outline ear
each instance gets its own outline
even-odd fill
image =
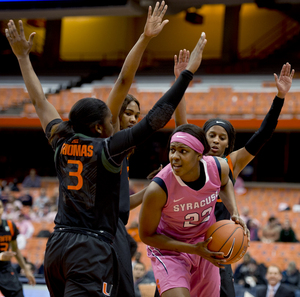
[[[203,155],[202,154],[198,154],[198,161],[200,161],[202,159]]]
[[[102,133],[103,128],[102,125],[98,124],[96,124],[95,127],[95,131],[101,135]]]

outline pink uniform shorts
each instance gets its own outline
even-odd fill
[[[150,258],[157,285],[160,295],[164,292],[170,289],[180,287],[187,288],[190,292],[191,297],[215,297],[220,296],[220,279],[219,268],[217,267],[207,260],[197,255],[165,250],[160,250],[152,247],[148,247],[148,257]]]

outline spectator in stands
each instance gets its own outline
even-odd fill
[[[37,173],[36,169],[32,168],[33,169],[30,169],[29,175],[25,177],[25,178],[22,184],[23,188],[29,188],[33,187],[36,188],[40,188],[41,186],[41,177],[37,175]]]
[[[260,241],[260,239],[258,235],[259,227],[257,223],[256,224],[256,220],[250,219],[248,219],[247,224],[247,228],[249,229],[250,233],[250,240],[253,241]]]
[[[2,217],[3,219],[7,219],[15,221],[17,220],[20,214],[20,209],[18,207],[11,203],[7,203],[5,209],[5,210]]]
[[[234,281],[241,286],[246,287],[254,287],[259,284],[266,284],[264,277],[266,272],[266,267],[262,264],[257,264],[255,260],[250,256],[249,252],[247,252],[244,257],[242,262],[237,268],[234,274]]]
[[[295,233],[290,223],[290,221],[289,219],[285,219],[283,224],[282,227],[280,234],[279,241],[282,242],[298,242],[297,238],[296,237]]]
[[[282,275],[279,267],[275,265],[272,265],[268,267],[266,275],[267,285],[258,286],[256,290],[256,297],[295,297],[295,292],[291,289],[286,285],[281,283],[282,277]]]
[[[150,278],[146,277],[146,268],[144,264],[145,263],[139,262],[135,264],[133,268],[133,275],[134,287],[135,297],[141,297],[141,294],[139,288],[139,284],[148,284],[152,283],[152,280]]]
[[[22,189],[19,197],[18,200],[21,201],[22,205],[25,206],[30,206],[30,208],[33,204],[33,198],[30,194],[30,192],[28,188],[24,188],[26,189]]]
[[[290,287],[291,288],[295,290],[300,290],[300,273],[296,266],[296,264],[294,261],[290,261],[292,262],[289,262],[287,269],[282,272],[282,278],[281,283],[286,284],[288,284]]]
[[[22,235],[27,239],[32,237],[34,232],[34,227],[30,220],[26,218],[24,214],[22,212],[19,216],[19,218],[17,222],[16,220],[16,224],[19,231],[19,234]]]
[[[33,204],[33,207],[37,213],[42,212],[46,205],[48,206],[50,204],[50,200],[47,194],[46,188],[41,188],[40,190],[40,194],[36,199]],[[40,215],[41,217],[44,215]]]
[[[7,185],[6,185],[1,193],[0,199],[2,202],[4,206],[5,209],[6,204],[9,203],[13,203],[15,201],[15,197],[12,195],[10,187]]]
[[[132,262],[132,267],[134,267],[136,263],[140,263],[141,261],[141,256],[142,256],[141,252],[136,251],[135,255],[134,253],[134,258]]]
[[[14,178],[12,182],[9,184],[11,191],[17,192],[21,191],[20,190],[18,186],[18,179],[16,178]]]
[[[267,224],[266,225],[263,229],[262,232],[262,236],[261,241],[264,242],[269,242],[267,243],[279,241],[280,237],[280,234],[282,229],[280,223],[279,223],[277,218],[273,216],[271,216],[268,220]]]
[[[51,205],[55,205],[58,206],[59,192],[59,187],[55,187],[53,191],[53,193],[51,197],[50,198],[50,203]]]
[[[1,244],[0,255],[0,291],[6,296],[18,296],[23,297],[23,292],[22,285],[19,280],[17,273],[13,268],[11,264],[11,259],[15,256],[20,266],[20,267],[24,269],[24,273],[26,277],[31,285],[35,285],[36,281],[31,271],[26,267],[24,259],[19,249],[16,239],[18,234],[18,230],[15,224],[11,221],[2,219],[2,215],[4,210],[2,202],[0,200],[0,240]],[[12,251],[8,250],[11,248]]]
[[[247,189],[245,187],[244,180],[239,176],[238,176],[234,185],[234,189],[237,194],[242,195],[246,193],[247,191]]]

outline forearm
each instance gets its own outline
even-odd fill
[[[18,60],[23,78],[24,81],[31,100],[34,106],[37,106],[45,100],[46,100],[45,95],[40,82],[33,68],[28,54],[26,57],[18,58]]]
[[[195,245],[184,242],[178,241],[164,235],[160,234],[155,234],[148,236],[143,235],[141,231],[140,233],[140,237],[143,242],[148,245],[160,249],[169,250],[179,252],[192,254],[196,254],[196,247]]]
[[[284,100],[276,96],[273,101],[273,102],[269,111],[265,117],[259,129],[254,134],[246,144],[245,147],[248,152],[252,155],[255,156],[267,141],[269,140],[273,133],[277,125],[278,120],[281,110],[283,106]]]
[[[22,269],[26,270],[27,268],[25,264],[25,261],[19,249],[18,249],[14,252],[16,252],[16,256],[15,256],[17,260],[19,265]]]
[[[185,96],[183,96],[174,113],[175,119],[175,126],[177,127],[181,125],[189,123],[187,122],[186,109],[186,103]]]
[[[125,60],[119,76],[118,80],[121,84],[125,84],[128,81],[130,81],[130,86],[132,82],[136,72],[140,64],[141,59],[143,54],[151,39],[151,38],[144,35],[144,33],[141,35],[139,39],[131,50],[128,54]]]
[[[145,117],[137,124],[131,128],[120,131],[108,140],[108,153],[117,164],[120,164],[122,160],[129,150],[140,144],[153,134],[156,131],[164,127],[171,118],[187,87],[194,75],[188,70],[182,72],[179,78],[169,90],[169,91],[164,94]],[[121,150],[123,153],[119,154]]]
[[[132,195],[130,195],[130,210],[134,209],[135,208],[141,204],[143,199],[144,194],[147,188],[147,187],[145,188],[137,193],[136,193]]]

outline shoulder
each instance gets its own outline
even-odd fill
[[[284,284],[280,284],[279,289],[278,287],[278,291],[282,294],[283,293],[287,294],[287,293],[291,294],[286,296],[290,297],[295,296],[294,294],[294,290],[289,287],[288,285]]]

